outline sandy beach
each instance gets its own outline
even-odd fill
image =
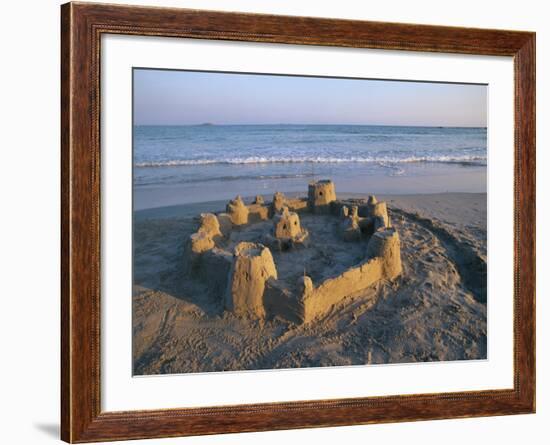
[[[236,316],[224,310],[222,297],[195,281],[184,279],[183,262],[185,240],[197,229],[199,213],[223,211],[226,201],[213,201],[135,210],[134,215],[133,354],[135,375],[354,365],[483,359],[487,356],[486,297],[486,193],[440,193],[438,194],[376,195],[387,202],[392,223],[400,235],[403,272],[396,282],[380,282],[334,306],[328,313],[313,323],[295,324],[278,318],[262,320]],[[354,261],[354,249],[338,249],[327,242],[325,250],[299,258],[315,281],[332,272],[335,264]],[[303,216],[302,225],[313,233],[330,232],[330,225]],[[364,194],[339,194],[339,198],[367,198]]]

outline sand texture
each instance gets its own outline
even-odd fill
[[[306,324],[297,324],[278,318],[262,320],[224,310],[224,290],[185,278],[184,249],[186,240],[198,229],[200,212],[224,211],[226,203],[215,202],[161,208],[135,212],[134,227],[133,358],[135,375],[373,364],[479,359],[486,359],[486,194],[449,194],[381,196],[387,203],[391,222],[398,232],[401,242],[402,275],[393,282],[381,281],[333,306],[327,314]],[[343,243],[335,237],[339,221],[327,215],[305,215],[300,216],[301,226],[309,232],[310,247],[292,251],[292,263],[280,261],[281,252],[272,251],[279,279],[295,283],[305,271],[315,284],[357,263],[365,253],[365,243]],[[229,247],[242,242],[256,242],[259,235],[271,222],[260,219],[259,223],[232,231],[226,243]]]

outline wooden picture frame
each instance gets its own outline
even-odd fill
[[[528,32],[461,28],[328,19],[82,3],[68,3],[61,6],[61,172],[61,233],[61,315],[61,438],[68,442],[86,442],[329,426],[530,413],[535,412],[535,34]],[[100,230],[100,72],[101,36],[105,33],[258,42],[507,56],[514,57],[515,81],[514,303],[514,389],[324,400],[198,408],[119,412],[102,412],[100,401]]]

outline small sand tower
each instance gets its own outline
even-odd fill
[[[371,232],[376,232],[391,227],[391,223],[388,215],[387,206],[386,202],[379,202],[374,195],[370,195],[368,199],[366,207],[367,213],[366,215],[369,219],[369,226]]]
[[[248,223],[249,211],[247,207],[240,196],[238,196],[233,200],[229,201],[226,207],[226,211],[230,216],[231,222],[235,225],[243,225]]]
[[[270,216],[272,217],[278,213],[282,211],[286,201],[286,199],[283,193],[279,192],[275,192],[273,196],[273,197],[270,209]]]
[[[211,238],[215,239],[222,236],[218,219],[216,215],[211,213],[202,213],[200,216],[200,223],[199,232],[206,232]]]
[[[264,244],[277,251],[285,251],[300,246],[304,245],[309,234],[307,230],[301,227],[300,220],[298,214],[294,212],[290,212],[286,206],[284,206],[281,212],[274,215],[273,220],[273,228],[271,232],[263,234],[262,241]]]
[[[289,212],[288,208],[284,206],[282,213],[275,215],[273,219],[274,223],[274,234],[276,238],[281,239],[293,239],[301,235],[302,231],[298,214],[294,212]]]
[[[202,253],[215,247],[215,240],[222,236],[219,223],[216,215],[209,213],[200,214],[201,220],[200,226],[197,232],[191,235],[189,239],[190,243],[191,251],[194,254]]]
[[[308,190],[308,205],[310,210],[314,213],[327,213],[330,209],[330,203],[336,200],[336,196],[334,184],[331,180],[321,180],[319,181],[309,183]]]
[[[349,241],[357,241],[361,239],[361,231],[359,223],[358,207],[354,205],[351,208],[351,213],[346,205],[341,208],[341,213],[343,216],[343,220],[341,225],[343,230],[343,236],[344,240]]]
[[[254,200],[253,204],[260,205],[264,205],[265,203],[264,197],[261,195],[256,195],[256,196]]]
[[[266,281],[270,278],[277,279],[277,272],[273,258],[270,250],[261,244],[248,242],[242,242],[236,245],[233,262],[229,275],[229,280],[226,295],[226,308],[239,315],[243,315],[255,317],[265,317],[265,311],[263,297]]]
[[[374,258],[378,257],[382,263],[382,268],[383,278],[393,280],[402,273],[402,267],[400,245],[400,241],[398,233],[394,228],[389,228],[385,230],[376,232],[371,238],[367,247],[367,258]]]

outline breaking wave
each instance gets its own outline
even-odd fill
[[[223,159],[180,159],[161,161],[156,161],[136,163],[135,167],[139,168],[152,167],[160,167],[183,166],[206,165],[226,164],[230,165],[259,164],[298,164],[302,163],[321,164],[364,163],[371,163],[383,166],[407,163],[441,163],[462,164],[485,165],[487,160],[487,156],[475,156],[463,155],[459,156],[445,155],[440,155],[436,156],[411,156],[402,158],[384,157],[357,157],[353,156],[349,157],[239,157]]]

